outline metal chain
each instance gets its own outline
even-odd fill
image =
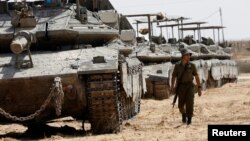
[[[61,79],[60,77],[56,77],[54,81],[55,81],[55,94],[53,98],[54,98],[54,102],[56,111],[56,115],[59,116],[61,115],[61,111],[64,97],[64,93],[62,87]]]
[[[13,121],[17,121],[21,122],[31,120],[38,116],[45,110],[47,106],[50,102],[53,97],[54,99],[54,100],[56,111],[57,116],[60,116],[61,114],[61,109],[64,96],[63,90],[62,89],[61,78],[57,77],[56,77],[54,81],[55,81],[55,84],[53,84],[53,87],[52,87],[48,97],[47,98],[41,107],[34,113],[28,116],[23,117],[19,117],[11,115],[1,108],[0,109],[0,115],[3,115],[4,117]]]

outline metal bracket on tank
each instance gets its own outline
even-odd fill
[[[19,54],[16,54],[16,67],[20,69],[21,68],[32,68],[33,67],[33,63],[31,55],[30,49],[28,46],[27,53],[29,57],[29,60],[24,60],[20,59],[19,61]]]

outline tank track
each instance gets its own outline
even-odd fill
[[[132,97],[127,97],[126,93],[122,87],[120,80],[121,77],[119,71],[116,73],[102,74],[98,74],[88,75],[86,81],[87,100],[88,104],[89,120],[91,124],[91,129],[94,134],[111,133],[120,131],[123,120],[127,120],[132,118],[140,112],[141,97],[133,101]]]
[[[123,116],[122,111],[122,105],[120,95],[120,80],[119,73],[112,73],[110,74],[98,74],[88,75],[86,84],[88,107],[92,132],[95,134],[97,134],[119,132],[120,130],[123,118],[121,117]]]
[[[140,112],[140,102],[141,104],[140,100],[142,99],[139,98],[134,101],[133,101],[132,97],[127,97],[125,92],[123,89],[121,92],[121,102],[122,104],[123,120],[127,120],[132,118]]]

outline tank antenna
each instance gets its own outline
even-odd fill
[[[79,0],[76,0],[77,8],[77,18],[80,19],[80,5]]]
[[[219,10],[220,11],[220,15],[221,25],[223,27],[223,23],[222,14],[221,6]],[[222,27],[222,34],[223,46],[225,42],[224,34],[224,30]]]

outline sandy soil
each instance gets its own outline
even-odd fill
[[[196,141],[207,140],[207,132],[208,124],[250,124],[250,74],[244,73],[239,76],[239,81],[236,83],[229,83],[220,88],[216,88],[205,91],[201,97],[195,96],[195,104],[193,124],[189,126],[181,123],[181,116],[177,108],[178,107],[172,108],[171,104],[173,97],[163,100],[143,99],[141,105],[141,112],[134,118],[124,122],[121,132],[115,134],[93,135],[89,132],[84,132],[81,129],[81,122],[75,121],[70,118],[61,120],[50,124],[52,127],[41,128],[36,131],[25,131],[28,129],[22,125],[12,124],[0,125],[0,140],[7,141],[23,139],[40,140],[44,141],[59,140],[77,140],[100,141],[108,141],[112,140],[119,141],[163,141],[161,140],[180,141],[189,140]],[[90,124],[86,124],[86,129],[90,128]]]

